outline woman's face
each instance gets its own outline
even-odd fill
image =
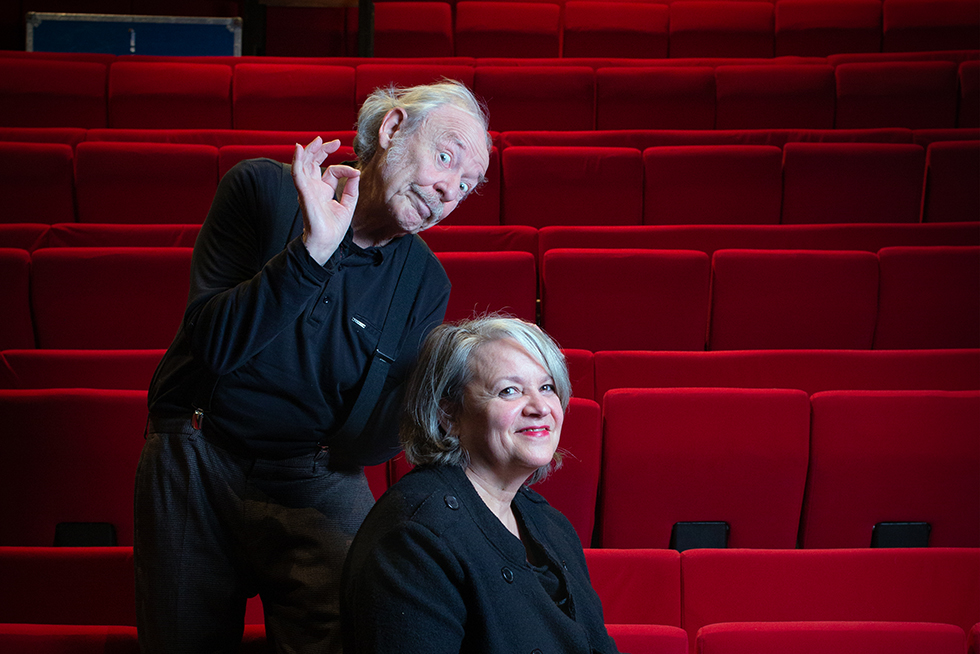
[[[551,375],[515,341],[509,339],[490,342],[472,352],[470,364],[475,377],[465,390],[463,404],[455,417],[455,430],[470,458],[470,469],[481,476],[506,486],[522,482],[538,468],[550,463],[558,445],[563,421],[563,410]]]

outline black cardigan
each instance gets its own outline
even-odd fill
[[[600,601],[592,589],[580,541],[567,519],[536,493],[524,487],[515,498],[513,507],[564,579],[570,598],[570,616],[557,607],[526,560],[524,545],[491,513],[461,468],[454,466],[418,467],[389,489],[372,510],[354,540],[345,566],[341,606],[345,653],[454,654],[459,652],[497,654],[568,654],[615,653],[617,648],[605,629]]]

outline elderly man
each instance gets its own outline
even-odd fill
[[[194,248],[189,299],[182,325],[151,382],[146,442],[137,472],[135,545],[139,639],[143,652],[235,652],[241,639],[246,598],[259,593],[264,605],[267,637],[276,652],[339,652],[339,580],[348,545],[374,501],[360,466],[385,460],[397,452],[398,414],[403,385],[426,333],[443,320],[450,282],[434,256],[416,235],[445,217],[484,180],[490,149],[485,111],[467,89],[454,81],[418,87],[375,91],[360,109],[355,147],[359,168],[319,165],[340,146],[317,139],[304,148],[297,144],[292,167],[265,159],[242,162],[224,177]]]

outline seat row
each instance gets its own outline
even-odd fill
[[[437,255],[454,286],[445,317],[455,320],[490,311],[504,311],[533,322],[540,316],[540,324],[565,348],[600,350],[915,349],[980,347],[980,246],[886,247],[877,253],[852,251],[777,250],[717,250],[712,255],[692,250],[588,249],[553,249],[545,252],[540,267],[540,309],[537,305],[539,273],[533,254],[525,252],[441,252]],[[181,322],[189,286],[190,248],[122,248],[46,248],[32,252],[4,248],[0,261],[8,281],[2,289],[6,311],[1,348],[143,349],[168,347]]]
[[[585,547],[688,549],[702,547],[813,549],[912,546],[980,548],[980,390],[826,391],[809,396],[803,390],[739,388],[627,388],[608,391],[601,406],[593,400],[572,398],[562,432],[563,466],[535,488],[569,518]],[[0,415],[7,433],[0,486],[7,500],[0,512],[0,546],[131,545],[133,541],[132,487],[147,415],[145,390],[69,389],[0,390]],[[366,470],[376,497],[411,469],[402,457]]]
[[[743,65],[657,65],[598,67],[567,65],[534,65],[534,60],[521,60],[525,65],[361,64],[356,67],[330,65],[243,63],[237,65],[116,60],[109,64],[80,61],[0,57],[0,122],[3,126],[105,128],[193,128],[281,130],[348,130],[355,122],[357,108],[372,89],[391,83],[420,84],[447,77],[466,83],[487,104],[494,130],[837,128],[902,127],[913,129],[980,126],[976,92],[980,85],[980,65],[973,50],[967,60],[889,61],[830,65],[823,59]],[[731,6],[753,5],[742,1]]]
[[[554,225],[728,225],[852,223],[942,223],[977,220],[980,215],[980,141],[937,141],[926,146],[908,143],[786,143],[782,148],[772,145],[698,145],[653,147],[642,150],[630,147],[517,145],[493,149],[485,184],[446,221],[450,225],[525,225],[539,228]],[[207,214],[220,178],[238,161],[263,156],[289,163],[295,145],[228,145],[87,141],[74,146],[56,143],[0,142],[0,190],[7,201],[0,211],[0,223],[31,223],[202,224]],[[327,161],[337,163],[354,159],[350,146],[344,146]]]
[[[705,654],[776,654],[781,652],[856,654],[879,650],[903,654],[963,654],[970,633],[970,654],[975,654],[980,616],[980,550],[939,548],[924,550],[841,550],[817,551],[702,550],[679,553],[666,550],[585,550],[591,581],[603,603],[605,621],[619,649],[637,654],[682,654],[696,651]],[[12,654],[41,651],[37,643],[56,642],[63,648],[49,651],[102,652],[108,643],[119,652],[136,652],[132,548],[16,548],[0,547],[0,569],[8,591],[0,599],[0,646]],[[247,616],[242,652],[262,651],[264,634],[260,612]]]

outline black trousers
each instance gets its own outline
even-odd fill
[[[353,537],[374,501],[361,468],[331,469],[326,456],[305,456],[282,460],[263,460],[240,455],[208,442],[188,421],[151,420],[137,471],[135,497],[135,545],[137,620],[141,652],[171,654],[237,651],[242,635],[246,599],[258,593],[263,600],[267,640],[275,652],[340,652],[339,598],[342,566]]]

